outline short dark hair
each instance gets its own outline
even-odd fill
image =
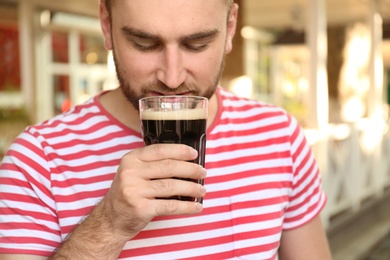
[[[106,7],[109,12],[110,17],[111,15],[111,8],[115,1],[116,0],[104,0],[105,2]],[[228,9],[230,12],[231,7],[234,2],[234,0],[226,0],[229,8]]]

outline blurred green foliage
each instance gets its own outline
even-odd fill
[[[31,123],[30,122],[30,119],[28,113],[22,108],[18,109],[0,108],[0,122],[13,122],[17,121],[20,122],[24,122],[27,124]]]

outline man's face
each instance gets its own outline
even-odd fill
[[[112,8],[111,25],[105,14],[106,10],[101,6],[101,19],[105,40],[106,47],[113,50],[118,78],[123,92],[131,103],[138,109],[138,99],[146,96],[161,95],[198,95],[210,98],[218,84],[223,67],[225,55],[232,49],[231,41],[234,34],[237,10],[233,8],[232,15],[228,14],[228,8],[225,0],[130,0],[126,1],[116,1]]]

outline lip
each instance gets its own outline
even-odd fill
[[[191,95],[191,92],[177,93],[163,93],[152,91],[151,94],[151,96],[187,96]]]

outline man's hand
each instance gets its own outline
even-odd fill
[[[183,214],[193,214],[200,213],[203,208],[200,203],[167,199],[157,199],[178,195],[194,197],[203,197],[206,192],[202,185],[189,181],[180,180],[175,178],[203,179],[206,175],[206,171],[202,166],[188,161],[194,160],[197,156],[197,151],[188,146],[179,144],[157,144],[134,150],[125,155],[122,159],[110,189],[101,202],[94,208],[89,216],[73,231],[69,237],[50,259],[116,259],[122,250],[126,242],[134,237],[156,216]]]
[[[202,211],[202,205],[199,203],[182,201],[170,199],[156,199],[159,198],[168,198],[172,196],[179,195],[193,197],[203,197],[207,191],[202,185],[192,182],[173,178],[202,179],[206,177],[206,171],[202,166],[188,161],[194,160],[197,156],[197,151],[187,145],[175,144],[156,144],[135,150],[125,155],[122,159],[110,190],[102,202],[107,210],[106,214],[110,214],[112,223],[115,230],[125,235],[132,237],[140,231],[156,216],[184,214],[195,214]]]

